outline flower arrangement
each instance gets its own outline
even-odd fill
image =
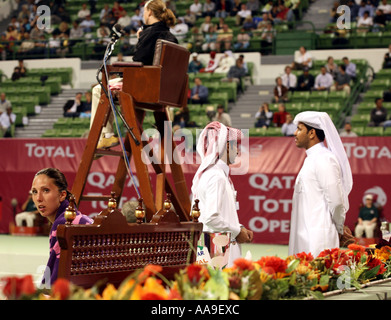
[[[194,263],[179,271],[171,282],[161,275],[162,266],[150,265],[133,273],[122,282],[118,288],[110,284],[105,285],[104,290],[98,290],[100,283],[87,290],[78,287],[64,279],[58,279],[53,285],[51,289],[46,291],[35,289],[31,276],[2,278],[4,284],[3,291],[4,296],[9,299],[26,299],[57,300],[74,299],[85,300],[89,299],[98,300],[255,300],[302,299],[308,297],[322,299],[325,292],[350,288],[360,288],[360,286],[373,280],[385,279],[391,277],[391,247],[386,245],[368,250],[360,245],[352,244],[346,249],[337,248],[323,251],[315,259],[311,254],[301,253],[284,259],[274,256],[263,257],[256,261],[247,260],[243,258],[237,259],[232,267],[221,270]]]

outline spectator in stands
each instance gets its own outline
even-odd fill
[[[286,117],[288,113],[284,104],[283,103],[279,103],[278,106],[278,112],[274,112],[273,117],[273,125],[276,127],[282,127],[283,124],[286,123]]]
[[[80,25],[78,20],[74,20],[72,23],[72,27],[70,30],[69,38],[70,40],[69,42],[71,47],[72,46],[74,45],[78,42],[83,40],[82,39],[84,38],[84,33],[83,29]]]
[[[216,0],[216,7],[215,16],[220,18],[225,18],[229,16],[231,12],[232,8],[232,2],[229,0]]]
[[[262,34],[265,28],[266,29],[268,25],[268,24],[272,24],[272,22],[269,18],[267,13],[263,13],[262,16],[261,20],[259,21],[257,25],[257,29],[254,33],[258,34]]]
[[[262,9],[262,12],[267,13],[269,13],[272,9],[274,2],[273,0],[268,0],[267,2]]]
[[[368,125],[369,126],[374,127],[383,126],[383,124],[386,120],[387,116],[387,111],[385,107],[383,105],[383,99],[381,98],[376,98],[375,101],[375,108],[372,109],[370,115],[370,121]]]
[[[224,50],[230,50],[232,44],[233,36],[233,30],[230,28],[229,28],[228,24],[224,24],[222,29],[219,29],[217,32],[216,49],[218,52],[221,52],[221,48],[224,47]]]
[[[242,78],[246,75],[246,71],[244,67],[243,66],[243,60],[239,58],[237,59],[236,60],[236,64],[233,66],[231,66],[227,74],[227,77],[221,79],[222,82],[235,82],[237,85],[237,91],[238,93],[242,93],[244,92],[244,88],[242,86]]]
[[[193,0],[193,2],[190,6],[189,8],[190,12],[196,16],[198,18],[202,17],[202,12],[203,8],[202,7],[202,3],[198,0]]]
[[[8,106],[5,112],[3,112],[0,116],[0,122],[1,136],[5,138],[9,137],[13,137],[12,128],[13,124],[14,124],[16,119],[16,115],[12,110],[12,106]]]
[[[273,27],[272,22],[268,22],[266,28],[263,29],[261,36],[261,54],[265,54],[266,55],[272,53],[272,50],[273,40],[276,34],[276,32],[274,28]]]
[[[247,76],[249,73],[248,66],[246,61],[244,59],[244,55],[242,54],[240,54],[238,60],[239,58],[242,62],[242,65],[245,70]]]
[[[120,12],[124,11],[124,8],[120,5],[119,1],[114,1],[113,4],[112,10],[114,17],[118,20],[120,16]]]
[[[344,91],[349,95],[351,91],[351,89],[350,85],[351,79],[349,75],[345,73],[346,67],[343,63],[339,67],[339,71],[336,77],[334,84],[331,86],[330,91]]]
[[[33,40],[30,39],[30,35],[27,31],[23,34],[23,38],[21,40],[22,42],[18,49],[18,53],[23,55],[27,55],[28,54],[35,48],[35,44]]]
[[[167,8],[171,10],[174,14],[175,15],[177,16],[176,12],[177,12],[176,4],[175,1],[167,0],[166,1],[165,3]],[[142,15],[142,12],[139,13]]]
[[[112,10],[109,5],[108,3],[104,3],[104,5],[100,12],[99,16],[100,22],[105,23],[106,25],[109,13],[110,12],[112,12]]]
[[[287,113],[286,116],[286,122],[282,125],[281,130],[281,131],[284,136],[290,136],[288,137],[294,136],[295,130],[296,132],[297,127],[298,126],[293,123],[293,116],[289,113]]]
[[[177,22],[175,26],[170,29],[171,33],[180,41],[184,40],[187,36],[187,34],[189,30],[189,26],[187,25],[182,17],[181,17],[177,19]]]
[[[126,10],[121,10],[123,11],[120,11],[118,20],[117,21],[117,22],[123,29],[131,25],[132,21],[130,16],[127,14]]]
[[[212,120],[213,121],[217,121],[225,125],[226,126],[231,127],[232,125],[232,123],[231,118],[229,114],[225,112],[224,107],[223,105],[219,104],[216,109],[216,114]]]
[[[291,72],[291,66],[286,66],[284,70],[285,71],[283,75],[281,77],[283,85],[289,89],[287,90],[293,91],[296,89],[297,83],[297,79],[296,75]]]
[[[192,104],[200,104],[202,105],[208,101],[208,98],[209,94],[208,89],[206,86],[202,85],[202,80],[198,77],[197,76],[194,80],[194,84],[195,84],[191,90],[190,99]]]
[[[246,3],[247,9],[251,11],[251,15],[254,17],[258,15],[259,13],[260,5],[259,0],[248,0]]]
[[[327,73],[326,69],[323,65],[321,68],[321,72],[315,79],[315,81],[314,90],[321,91],[329,91],[334,82],[333,78],[332,77],[329,73]]]
[[[51,16],[50,16],[52,25],[53,24],[59,24],[62,22],[64,22],[71,23],[71,19],[70,15],[61,4],[57,7],[52,9],[51,12]],[[53,3],[55,2],[50,2]]]
[[[200,27],[200,31],[204,34],[208,33],[210,31],[210,27],[213,26],[214,28],[214,25],[211,20],[211,16],[207,15],[208,16],[205,16],[204,20],[201,24]]]
[[[327,59],[327,62],[325,66],[326,67],[326,71],[331,74],[334,79],[335,79],[338,73],[338,67],[336,63],[334,62],[334,58],[331,56],[330,55]]]
[[[6,35],[5,37],[6,41],[11,41],[18,40],[20,39],[20,35],[17,29],[12,26],[8,26],[6,30]]]
[[[32,40],[36,40],[40,39],[41,36],[45,34],[42,28],[38,28],[40,27],[36,24],[32,29],[30,33],[30,37]]]
[[[192,61],[189,63],[188,68],[188,73],[196,73],[200,72],[201,69],[204,68],[204,67],[201,61],[199,60],[198,59],[198,54],[197,52],[193,52],[191,55],[192,57]]]
[[[382,31],[385,27],[387,23],[387,19],[385,14],[384,14],[383,10],[377,8],[375,17],[373,19],[373,26],[371,30],[373,32],[377,32]]]
[[[82,8],[78,11],[77,15],[78,19],[83,20],[89,15],[91,15],[91,11],[90,10],[87,6],[87,3],[83,3],[82,6]]]
[[[355,236],[358,238],[362,238],[364,231],[365,231],[366,238],[374,238],[374,231],[377,225],[377,221],[379,217],[378,209],[373,205],[373,197],[370,193],[365,196],[365,205],[360,209],[358,218],[358,222],[355,228]]]
[[[369,11],[365,11],[363,15],[364,16],[359,17],[357,24],[357,32],[369,32],[373,25],[373,19],[370,15]]]
[[[68,183],[63,173],[57,169],[53,168],[45,168],[36,173],[32,182],[31,190],[33,200],[41,216],[47,218],[52,225],[49,235],[50,251],[47,267],[49,269],[50,283],[45,283],[46,277],[43,281],[47,288],[54,283],[57,278],[59,261],[59,254],[60,248],[56,235],[55,237],[58,225],[67,223],[64,214],[69,204],[70,193],[68,190]],[[89,224],[93,223],[93,220],[87,216],[83,215],[76,209],[76,217],[72,223],[75,224]]]
[[[382,3],[378,5],[377,8],[378,9],[382,10],[386,18],[386,20],[390,21],[391,19],[391,5],[387,0],[383,0],[380,2]]]
[[[80,23],[80,27],[82,27],[85,34],[86,33],[91,33],[93,29],[95,26],[95,22],[92,18],[91,15],[89,15]]]
[[[350,76],[352,80],[355,80],[356,78],[356,64],[350,61],[348,57],[343,57],[343,59],[342,60],[346,67],[346,73]]]
[[[215,15],[216,5],[214,1],[210,0],[206,0],[203,5],[202,12],[202,16],[205,17],[209,16],[210,17],[215,17]]]
[[[14,81],[19,80],[21,78],[21,74],[20,69],[19,67],[15,67],[13,72],[11,76],[11,80]]]
[[[182,17],[184,21],[188,26],[190,28],[191,28],[196,24],[197,18],[190,10],[191,9],[186,9],[186,14]]]
[[[334,1],[333,6],[330,10],[330,14],[331,18],[330,19],[330,23],[335,23],[339,17],[339,13],[338,15],[337,10],[340,5],[340,1]]]
[[[388,51],[384,56],[384,58],[383,65],[382,65],[384,69],[390,69],[391,67],[391,44],[389,44]]]
[[[85,92],[85,101],[82,101],[82,105],[81,112],[79,116],[82,118],[90,118],[91,116],[92,99],[92,95],[90,91],[86,91],[88,92]]]
[[[206,67],[200,70],[200,72],[208,72],[213,73],[214,71],[218,66],[219,59],[216,58],[216,53],[215,51],[211,51],[210,54],[210,58]]]
[[[205,40],[203,34],[196,25],[191,30],[188,39],[188,45],[187,43],[188,50],[192,50],[194,52],[201,52],[202,50],[202,44],[203,46]]]
[[[346,122],[344,126],[344,130],[340,132],[340,137],[357,137],[357,135],[352,129],[351,123],[347,122]]]
[[[178,126],[181,128],[187,127],[189,125],[187,125],[190,119],[190,114],[189,110],[187,106],[183,106],[177,111],[176,112],[174,115],[173,124],[172,122],[173,127]]]
[[[248,9],[245,3],[241,3],[240,9],[237,13],[235,17],[236,17],[236,25],[238,26],[243,25],[244,20],[248,17],[252,17],[251,10]]]
[[[130,21],[130,26],[128,26],[128,30],[132,28],[135,28],[136,30],[141,27],[143,22],[142,20],[142,16],[140,12],[140,8],[138,7],[137,6],[134,10],[134,14],[131,16]]]
[[[63,107],[64,113],[63,112],[64,117],[73,117],[71,118],[79,117],[81,112],[83,111],[83,102],[81,101],[82,97],[82,92],[77,92],[74,99],[68,100]]]
[[[20,75],[20,77],[26,77],[27,75],[27,69],[24,63],[24,60],[20,59],[18,60],[18,64]]]
[[[113,12],[111,11],[110,11],[107,16],[107,19],[104,19],[102,22],[106,24],[109,29],[111,30],[113,26],[117,23],[117,19],[115,17]]]
[[[307,67],[306,66],[303,70],[303,73],[298,77],[298,81],[296,90],[299,91],[311,91],[313,88],[315,83],[315,79],[313,75],[309,72],[309,68]]]
[[[264,102],[259,109],[255,115],[256,120],[255,127],[264,128],[268,128],[272,122],[273,120],[273,113],[274,112],[270,111],[269,104],[266,102]]]
[[[250,45],[250,40],[251,38],[249,33],[242,27],[236,38],[236,40],[234,44],[234,50],[237,51],[242,50],[242,51],[247,49]]]
[[[288,88],[283,85],[281,77],[277,77],[275,81],[276,82],[276,86],[274,88],[274,102],[278,103],[279,102],[287,102],[288,100],[288,92],[289,92]]]
[[[227,74],[230,68],[235,65],[236,61],[232,51],[228,50],[226,51],[225,51],[223,56],[219,59],[218,63],[218,67],[216,68],[214,72],[217,73],[222,73]]]
[[[301,70],[305,67],[307,67],[311,69],[312,65],[312,56],[311,54],[307,52],[306,48],[303,46],[302,45],[299,49],[299,54],[298,54],[296,59],[295,60],[292,64],[292,69],[297,70]]]
[[[32,199],[32,195],[30,190],[28,196],[28,197],[22,205],[21,208],[22,212],[16,214],[15,218],[15,222],[17,226],[23,226],[23,222],[25,221],[27,227],[32,227],[34,226],[34,222],[36,217],[39,212],[36,207],[33,200]]]
[[[358,11],[358,17],[363,17],[366,11],[367,12],[368,12],[370,17],[373,17],[375,14],[375,9],[376,9],[372,2],[369,0],[361,0],[360,7]]]

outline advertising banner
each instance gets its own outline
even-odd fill
[[[234,171],[231,177],[238,194],[239,208],[238,212],[240,221],[246,227],[254,231],[254,243],[288,244],[293,190],[296,177],[305,159],[305,150],[297,148],[293,138],[285,137],[266,137],[264,138],[251,138],[242,151],[248,154],[248,166],[243,170]],[[20,212],[20,207],[26,199],[36,172],[47,167],[55,167],[61,170],[66,176],[71,190],[87,140],[80,138],[59,139],[49,138],[47,139],[0,139],[2,158],[0,162],[0,194],[1,200],[0,233],[9,233],[9,223],[14,221],[14,214]],[[353,230],[358,216],[359,208],[366,193],[375,195],[376,204],[383,207],[382,219],[391,221],[391,206],[387,198],[391,193],[391,137],[360,137],[358,138],[342,138],[350,162],[353,174],[353,188],[349,198],[350,206],[345,223]],[[110,193],[115,177],[118,161],[118,157],[104,157],[94,161],[85,187],[85,194],[106,195]],[[127,177],[119,209],[125,201],[136,199],[137,195],[135,188],[139,188],[137,174],[132,161],[131,168],[134,178]],[[96,201],[82,201],[80,207],[81,212],[92,217],[107,207],[107,203]],[[197,161],[184,161],[182,167],[188,187],[190,198],[191,183],[198,166]],[[153,186],[156,178],[151,166],[150,175]],[[16,198],[18,205],[15,209],[11,204]],[[190,157],[196,158],[194,153]]]

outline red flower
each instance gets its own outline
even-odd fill
[[[311,253],[308,253],[303,252],[299,253],[293,256],[296,258],[302,261],[312,261],[314,258]]]
[[[35,287],[33,281],[33,279],[31,275],[27,275],[23,277],[9,277],[3,278],[1,279],[5,281],[5,285],[3,289],[3,294],[9,299],[17,299],[21,297],[23,295],[30,295],[36,292]]]
[[[287,267],[287,262],[281,258],[272,256],[273,257],[263,257],[255,263],[258,263],[264,271],[270,274],[275,273],[283,273],[286,271]]]
[[[382,274],[386,271],[384,265],[380,259],[375,258],[372,256],[371,255],[368,259],[367,264],[370,270],[380,265],[379,272],[378,270],[377,275]]]
[[[202,266],[196,263],[189,265],[186,269],[187,274],[190,281],[190,282],[194,283],[194,284],[199,282],[204,275],[205,278],[206,274],[206,269]]]
[[[251,261],[248,260],[243,258],[239,258],[234,261],[234,266],[239,269],[243,271],[246,270],[250,271],[254,269],[254,267]]]
[[[58,296],[60,300],[65,300],[69,297],[70,293],[70,282],[67,280],[62,278],[58,278],[54,283],[52,288],[52,292],[53,296]]]
[[[182,296],[180,294],[176,288],[171,288],[169,292],[168,299],[169,300],[183,300]]]
[[[365,247],[362,246],[357,244],[350,244],[349,246],[348,244],[348,249],[349,249],[356,252],[364,253],[365,251]]]

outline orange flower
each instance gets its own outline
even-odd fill
[[[141,300],[165,300],[168,298],[168,294],[166,290],[157,279],[150,277],[145,280],[145,283],[142,289],[141,296]]]
[[[5,282],[3,293],[8,299],[18,299],[20,296],[25,295],[29,295],[35,293],[35,287],[33,281],[33,279],[31,275],[27,275],[23,277],[10,277],[2,278]]]
[[[354,244],[355,243],[348,245],[348,249],[349,249],[356,252],[363,253],[365,252],[365,247],[361,246],[362,245]]]
[[[387,246],[384,246],[379,249],[376,249],[374,254],[376,258],[377,258],[385,262],[390,259],[391,253],[391,247]]]
[[[69,297],[70,293],[70,282],[67,280],[62,278],[58,278],[54,283],[52,288],[52,292],[53,296],[57,297],[61,300],[65,300]]]
[[[147,278],[155,275],[163,270],[161,266],[157,265],[153,265],[151,264],[146,266],[145,266],[143,271],[138,275],[138,280],[141,282],[145,280]]]

